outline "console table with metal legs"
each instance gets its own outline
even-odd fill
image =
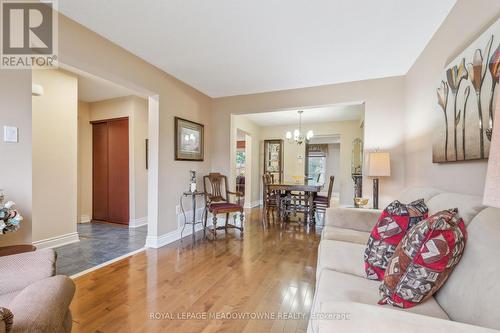
[[[189,191],[186,191],[181,195],[180,200],[180,206],[184,219],[184,224],[181,233],[181,241],[183,237],[183,235],[182,237],[185,228],[188,224],[192,225],[192,236],[194,240],[195,238],[195,228],[196,224],[202,224],[203,226],[203,215],[201,219],[202,220],[197,221],[196,218],[196,199],[198,196],[202,196],[206,193],[197,191],[193,192]],[[191,221],[188,221],[186,215],[183,204],[183,198],[187,197],[191,196],[192,208],[192,217]],[[204,212],[203,214],[205,214],[205,209]],[[205,229],[204,232],[205,234]]]

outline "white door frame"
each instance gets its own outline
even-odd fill
[[[252,136],[246,132],[242,131],[245,133],[245,191],[245,195],[244,208],[251,208],[252,206],[252,163],[253,165],[252,156],[252,144],[253,146]]]

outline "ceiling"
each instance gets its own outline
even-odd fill
[[[364,104],[358,105],[343,105],[303,109],[302,120],[303,124],[321,123],[325,122],[361,120],[364,116]],[[284,111],[267,112],[241,115],[243,116],[260,126],[297,125],[299,120],[298,110],[288,110]]]
[[[210,96],[217,97],[305,87],[406,74],[457,0],[314,0],[229,0],[207,1],[185,0],[106,0],[59,0],[59,11],[154,65]]]
[[[78,98],[80,101],[89,102],[89,103],[94,102],[115,98],[133,95],[136,94],[132,91],[104,80],[96,78],[86,76],[82,75],[78,75]]]

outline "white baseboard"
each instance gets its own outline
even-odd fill
[[[71,233],[46,239],[38,241],[33,242],[33,245],[37,247],[37,249],[52,248],[57,247],[68,244],[77,242],[79,241],[79,237],[77,232],[73,232],[75,233]]]
[[[181,239],[181,235],[182,227],[181,227],[173,231],[156,237],[152,236],[147,236],[146,243],[145,247],[154,248],[159,248],[163,246],[167,245]],[[187,225],[182,235],[184,237],[188,236],[192,234],[192,229],[191,225]],[[195,232],[203,230],[203,225],[198,223],[195,227]]]
[[[82,215],[81,214],[79,223],[90,223],[91,221],[91,217],[88,215]]]
[[[150,248],[159,248],[174,242],[181,239],[181,234],[184,223],[184,218],[182,213],[177,215],[178,227],[176,230],[170,232],[156,237],[152,236],[147,236],[146,241],[145,247]],[[182,236],[184,237],[192,235],[192,226],[187,224]],[[196,213],[197,221],[200,221],[202,218],[204,207],[196,209]],[[217,220],[219,225],[223,225],[225,222],[225,214],[220,214]],[[213,215],[209,214],[207,220],[207,227],[212,226],[212,216]],[[195,232],[203,230],[203,224],[196,224],[195,228]],[[189,222],[192,218],[192,211],[186,211],[186,217]],[[237,217],[237,222],[239,226],[239,217]],[[238,213],[230,215],[240,215]]]
[[[135,228],[140,227],[146,225],[147,225],[147,217],[148,216],[136,219],[131,219],[129,222],[129,228]]]

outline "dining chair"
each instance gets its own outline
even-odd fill
[[[316,182],[319,183],[321,179],[321,173],[318,173],[317,177]]]
[[[207,229],[207,224],[208,212],[212,213],[213,228],[208,230],[213,234],[215,240],[216,238],[216,230],[224,230],[227,232],[228,227],[238,229],[243,233],[244,229],[244,219],[243,206],[241,203],[241,198],[245,195],[240,192],[232,192],[228,190],[227,176],[217,173],[211,173],[203,177],[203,181],[205,196],[205,207],[204,228]],[[240,213],[240,227],[236,226],[236,215],[234,215],[235,224],[229,224],[229,215],[232,213]],[[217,227],[217,216],[220,214],[225,214],[225,225]],[[230,195],[236,196],[236,203],[230,201]]]
[[[326,209],[330,207],[330,203],[333,191],[334,180],[335,178],[334,176],[330,176],[329,181],[327,196],[323,196],[317,195],[314,199],[314,208],[316,213],[320,212],[325,213]]]
[[[278,200],[279,194],[269,189],[269,185],[273,184],[273,175],[269,173],[265,173],[262,177],[263,183],[263,215],[264,219],[262,219],[266,221],[270,212],[274,218],[274,212],[278,210]]]

